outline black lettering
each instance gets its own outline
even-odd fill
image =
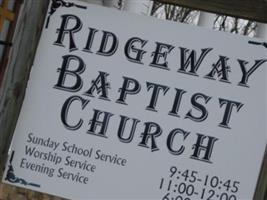
[[[119,89],[120,95],[119,99],[115,102],[118,103],[127,105],[126,101],[125,103],[126,97],[126,95],[131,94],[131,95],[139,93],[141,89],[141,87],[138,81],[132,78],[127,77],[123,77],[124,81],[122,87]],[[129,86],[134,85],[131,87]]]
[[[65,47],[63,44],[64,39],[67,34],[69,35],[69,50],[70,52],[78,49],[76,46],[74,39],[74,33],[76,33],[81,30],[82,26],[82,22],[77,16],[73,15],[63,15],[61,16],[62,20],[60,28],[57,29],[58,36],[56,42],[55,40],[54,45]],[[69,25],[74,23],[69,23],[73,20],[75,25],[72,27],[68,27]]]
[[[109,101],[111,100],[108,97],[108,89],[110,89],[110,84],[107,80],[108,73],[99,71],[99,73],[98,77],[94,80],[92,80],[92,85],[89,90],[83,94],[91,97],[95,97],[94,96],[93,94],[96,90],[99,95],[100,93],[99,99],[101,99]]]
[[[143,64],[142,59],[143,59],[143,55],[147,52],[141,49],[136,47],[135,45],[136,43],[140,43],[142,49],[145,46],[148,41],[149,40],[141,40],[143,39],[136,37],[132,37],[134,38],[130,38],[126,43],[124,50],[125,55],[127,59],[131,62],[137,63],[139,64]],[[134,53],[134,55],[131,55],[131,53]]]
[[[186,91],[183,91],[185,90],[175,88],[176,92],[176,93],[172,109],[171,110],[168,114],[172,116],[181,117],[178,114],[179,109],[181,102],[182,97],[184,93],[186,93]]]
[[[208,112],[206,108],[202,104],[198,103],[198,99],[204,99],[206,105],[211,98],[211,97],[208,96],[201,93],[197,93],[193,95],[191,99],[191,103],[195,109],[201,112],[201,115],[198,117],[194,116],[192,113],[192,109],[186,114],[185,119],[188,118],[192,120],[197,122],[201,122],[205,120],[208,116]]]
[[[109,56],[113,55],[116,51],[118,47],[118,40],[115,34],[111,32],[105,31],[103,31],[103,35],[101,43],[100,48],[96,54],[104,56]],[[112,40],[110,45],[109,48],[108,50],[107,48],[109,42],[110,44],[110,40]]]
[[[223,82],[230,83],[229,78],[229,74],[227,73],[231,72],[230,66],[226,64],[228,63],[226,62],[230,59],[229,58],[224,56],[220,56],[218,61],[217,62],[217,63],[212,65],[213,67],[211,71],[204,77],[210,79],[215,80],[214,76],[215,76],[216,72],[218,76],[219,77],[221,82]]]
[[[82,118],[81,120],[80,118],[76,125],[71,125],[67,122],[69,121],[68,118],[69,111],[71,104],[75,101],[79,101],[81,104],[82,111],[84,109],[89,102],[89,100],[86,100],[78,96],[72,96],[68,98],[64,103],[61,110],[61,120],[65,128],[69,129],[70,130],[77,130],[82,126],[83,122]]]
[[[153,83],[147,82],[147,90],[153,89],[152,94],[149,105],[146,108],[146,110],[154,111],[157,112],[157,110],[155,109],[157,102],[159,94],[159,93],[162,89],[163,93],[163,95],[165,95],[169,89],[169,87],[167,86],[157,84]]]
[[[114,115],[113,114],[108,112],[104,112],[99,110],[94,109],[94,114],[92,119],[90,120],[89,125],[91,125],[89,131],[88,129],[87,133],[90,134],[98,136],[107,138],[106,133],[110,118]],[[101,130],[97,133],[96,134],[96,129],[99,125],[100,129]],[[103,115],[102,120],[102,121],[98,118]]]
[[[173,50],[174,46],[171,45],[158,42],[156,42],[156,48],[154,52],[152,52],[153,59],[151,63],[150,62],[150,66],[155,67],[161,68],[164,69],[169,70],[168,66],[168,62],[166,61],[167,57],[168,54]],[[163,62],[160,63],[160,60],[163,59]]]
[[[63,60],[61,68],[56,69],[59,73],[60,71],[59,76],[57,83],[54,87],[54,88],[71,92],[75,92],[79,91],[82,87],[83,83],[81,78],[79,75],[83,73],[85,69],[85,64],[83,60],[77,56],[73,55],[65,55],[64,57],[63,55]],[[75,84],[71,85],[66,85],[66,78],[67,76],[75,78]],[[78,65],[77,69],[73,70],[69,70],[70,66],[71,63],[75,64],[75,61]]]
[[[174,143],[173,145],[175,136],[180,135],[182,135],[183,139],[183,141],[185,140],[190,133],[191,132],[187,132],[181,129],[175,129],[171,131],[167,138],[167,147],[170,153],[174,155],[180,155],[184,152],[185,148],[183,145],[178,149],[176,150],[174,150]]]
[[[142,138],[141,142],[137,145],[148,148],[152,148],[151,149],[152,152],[157,151],[160,149],[157,147],[156,140],[155,138],[160,136],[162,134],[162,130],[160,126],[156,123],[152,122],[146,122],[145,124],[144,122],[145,128],[145,129],[143,133],[141,134]],[[147,145],[149,139],[151,139],[151,146],[149,147],[148,143]],[[154,128],[154,132],[153,130]]]
[[[219,98],[220,107],[223,107],[221,106],[225,105],[225,109],[222,122],[218,125],[221,127],[230,129],[229,125],[230,119],[232,112],[233,108],[236,107],[238,113],[239,111],[243,105],[242,103],[228,100],[226,99]]]
[[[210,163],[213,163],[210,160],[213,149],[215,143],[218,139],[214,137],[202,135],[202,134],[197,133],[197,137],[198,136],[196,144],[193,145],[194,152],[191,158],[194,159]],[[203,141],[207,138],[208,139],[207,144],[206,146],[203,145]],[[200,158],[200,155],[201,151],[204,151],[204,156]]]
[[[180,52],[181,60],[180,69],[177,71],[179,72],[191,75],[198,76],[196,72],[203,61],[204,59],[207,55],[212,49],[213,48],[209,48],[201,49],[201,54],[197,60],[196,55],[196,51],[192,49],[190,53],[189,52],[190,50],[185,48],[180,47]],[[186,71],[189,66],[190,66],[190,70],[188,71]],[[189,56],[187,58],[187,54],[189,53]]]
[[[131,121],[132,119],[132,124],[130,133],[128,137],[126,138],[123,137],[125,130],[125,129],[127,122],[131,119],[126,116],[124,116],[120,115],[121,120],[120,121],[118,132],[118,137],[121,142],[126,143],[130,143],[132,140],[133,139],[137,124],[141,121],[140,120],[132,118]]]
[[[255,63],[248,71],[245,66],[249,63],[248,62],[243,60],[239,60],[238,58],[238,61],[242,71],[242,76],[241,80],[238,85],[240,86],[249,87],[247,83],[248,81],[248,79],[253,72],[256,71],[257,68],[267,61],[267,59],[255,60]]]
[[[85,48],[82,50],[86,52],[92,53],[91,48],[93,43],[94,37],[96,33],[97,31],[98,33],[98,30],[93,28],[89,28],[89,33]]]

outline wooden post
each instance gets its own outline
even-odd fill
[[[25,0],[22,6],[16,27],[16,31],[14,35],[12,48],[10,53],[10,57],[4,79],[0,89],[0,178],[2,179],[5,161],[12,136],[23,100],[28,79],[30,71],[41,32],[49,0]],[[11,186],[4,184],[0,184],[0,200],[25,200],[29,199],[42,200],[44,199],[49,200],[61,200],[60,198],[54,197],[36,192]]]
[[[259,176],[259,177],[256,189],[253,200],[266,200],[267,198],[267,148],[266,146],[265,155],[263,161],[261,172]]]
[[[4,80],[1,87],[0,94],[0,154],[1,177],[5,159],[12,135],[23,99],[30,70],[34,58],[34,54],[37,46],[41,31],[48,4],[48,0],[37,1],[33,0],[27,0],[22,7],[21,13],[17,24],[16,31],[14,37],[12,50],[10,54],[10,57],[5,74]]]
[[[16,18],[15,17],[14,13],[8,10],[8,0],[3,0],[2,5],[0,8],[0,33],[2,30],[2,28],[4,24],[5,19],[10,20],[8,21],[12,21]]]

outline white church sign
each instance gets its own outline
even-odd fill
[[[50,6],[29,80],[25,98],[13,138],[10,154],[3,180],[6,183],[76,200],[101,199],[216,200],[248,200],[253,198],[266,144],[266,73],[267,64],[265,43],[259,40],[212,31],[192,26],[159,20],[150,17],[138,16],[71,0],[53,1]]]

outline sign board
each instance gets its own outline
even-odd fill
[[[76,1],[54,1],[50,6],[29,80],[25,98],[13,138],[10,154],[3,180],[6,183],[71,199],[83,200],[92,199],[119,199],[208,200],[248,200],[253,198],[266,144],[266,62],[266,49],[263,42],[255,39],[207,30],[202,28],[121,12]]]

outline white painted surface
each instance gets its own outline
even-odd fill
[[[237,59],[248,60],[247,68],[252,66],[255,60],[266,58],[265,50],[258,46],[248,44],[249,38],[211,31],[193,26],[159,20],[144,16],[130,15],[125,12],[119,12],[101,7],[84,4],[88,10],[73,8],[62,8],[53,14],[48,29],[44,29],[31,73],[24,102],[15,132],[11,149],[15,153],[12,162],[7,165],[5,175],[11,164],[17,179],[3,180],[7,183],[77,200],[100,199],[151,199],[155,200],[162,199],[169,191],[172,197],[177,197],[177,185],[183,186],[182,182],[193,185],[197,193],[190,196],[184,194],[182,198],[201,199],[201,192],[206,191],[205,196],[209,196],[209,190],[216,190],[218,198],[229,190],[223,185],[230,179],[232,184],[230,189],[238,199],[252,199],[266,144],[266,113],[262,112],[266,105],[266,63],[254,72],[249,79],[249,87],[242,87],[238,84],[243,75]],[[78,59],[64,64],[61,60],[68,55],[79,56],[87,66],[80,73],[83,83],[77,91],[69,91],[54,88],[59,78],[59,73],[68,63],[71,71],[77,69]],[[64,12],[77,15],[84,25],[73,36],[78,48],[69,50],[68,34],[63,41],[63,45],[54,45]],[[198,56],[203,48],[212,48],[212,52],[205,57],[195,76],[189,73],[181,73],[177,70],[182,63],[180,53],[182,48],[194,49]],[[191,158],[198,133],[218,138],[211,155],[212,164]],[[90,120],[95,109],[114,113],[107,128],[107,138],[88,133]],[[141,120],[137,127],[133,140],[128,143],[121,142],[117,137],[120,115]],[[84,95],[101,70],[108,73],[107,80],[110,84],[108,92],[110,102],[99,98],[100,94],[94,91],[94,97]],[[134,36],[148,41],[143,48],[145,52],[141,64],[127,59],[125,51],[126,42]],[[156,138],[157,150],[151,152],[150,146],[144,148],[140,143],[144,130],[144,122],[154,122],[160,125],[163,132]],[[67,121],[74,125],[81,118],[84,124],[77,130],[66,129],[61,119],[64,101],[73,96],[78,96],[89,102],[82,110],[79,100],[71,105]],[[219,106],[219,98],[242,102],[244,105],[238,114],[234,108],[230,121],[231,129],[218,126],[224,115],[224,106]],[[232,83],[220,81],[217,72],[214,80],[204,78],[222,55],[228,57],[227,65],[231,69],[228,77]],[[206,119],[202,122],[194,121],[183,117],[189,112],[199,116],[198,104],[192,105],[192,95],[202,93],[212,97],[207,104],[199,101],[209,112]],[[167,54],[168,70],[151,65],[156,46],[155,42],[171,44],[174,48]],[[127,105],[116,103],[123,83],[123,77],[135,78],[141,85],[139,93],[127,95]],[[114,33],[119,41],[117,50],[111,55],[103,56],[96,53],[102,44],[110,44],[101,41],[103,30]],[[157,104],[157,112],[146,109],[151,99],[151,90],[148,91],[148,83],[162,84],[170,87],[166,95],[160,94]],[[178,128],[189,131],[187,139],[178,134],[174,141],[176,149],[184,145],[185,151],[180,155],[172,155],[167,147],[166,142],[171,131]],[[176,87],[186,91],[182,100],[179,112],[180,117],[168,115],[174,101]],[[121,157],[127,159],[127,166],[121,166],[95,158],[97,149],[111,157]],[[84,156],[72,151],[63,151],[65,143],[84,149],[93,149],[94,156]],[[88,26],[100,30],[96,33],[92,47],[92,53],[83,51],[88,37]],[[55,170],[50,178],[48,174],[29,169],[23,160],[27,160],[28,166],[35,164],[43,165]],[[219,178],[218,187],[204,186],[204,180],[206,176]],[[71,181],[69,177],[77,176],[89,176],[88,185]],[[96,172],[89,172],[79,166],[86,162],[97,166]],[[64,84],[72,85],[77,77],[71,73],[66,75]],[[187,170],[197,171],[189,180],[178,174]],[[47,160],[49,152],[62,158],[61,162],[56,164],[54,159]],[[25,153],[26,146],[37,149],[36,157]],[[137,43],[131,46],[131,56],[135,56],[141,46]],[[33,144],[29,133],[43,140],[43,144]],[[170,178],[170,166],[178,167],[176,177]],[[40,187],[25,185],[22,179],[28,182],[40,184]],[[62,167],[67,173],[64,179],[58,172]],[[72,166],[65,160],[69,155],[73,159]],[[161,179],[165,179],[163,189],[159,190]],[[163,53],[156,62],[163,62]],[[167,189],[171,180],[171,191]],[[199,177],[198,182],[193,176]],[[75,19],[69,25],[74,25]],[[149,146],[152,140],[148,138]]]
[[[150,15],[152,2],[149,0],[125,0],[124,5],[124,10],[130,12],[139,14],[144,15]]]
[[[216,16],[215,14],[202,11],[201,11],[199,15],[198,25],[204,27],[208,28],[213,29],[214,21]]]
[[[119,9],[119,4],[120,0],[103,0],[103,5],[107,7],[118,9]]]
[[[87,3],[99,5],[103,5],[103,0],[80,0],[78,1],[82,1]]]
[[[263,23],[257,23],[258,27],[256,37],[263,39],[266,41],[267,41],[267,24]]]

